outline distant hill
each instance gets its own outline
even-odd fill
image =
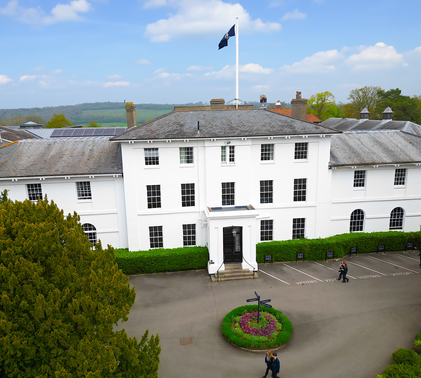
[[[52,107],[34,108],[6,109],[0,109],[0,125],[16,125],[30,120],[30,116],[34,116],[39,117],[34,122],[41,122],[41,119],[48,122],[54,114],[64,114],[67,119],[72,123],[76,125],[86,125],[89,121],[94,121],[103,126],[126,126],[125,102],[98,102],[96,103],[87,103],[72,105]],[[198,103],[176,104],[136,104],[136,113],[137,123],[141,124],[169,112],[173,110],[175,106],[202,106],[207,104],[198,101]],[[252,104],[255,108],[259,107],[259,102],[247,102],[247,104]],[[268,104],[268,108],[273,107],[273,104]]]

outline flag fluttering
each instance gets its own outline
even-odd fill
[[[224,36],[221,40],[219,44],[219,49],[220,49],[228,45],[228,39],[233,36],[235,36],[235,26],[234,24],[231,28]]]

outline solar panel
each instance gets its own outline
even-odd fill
[[[99,129],[95,129],[94,132],[94,136],[103,136],[105,131],[106,130],[102,129],[98,128]]]
[[[63,132],[63,130],[54,130],[51,135],[51,137],[61,137]]]
[[[89,137],[112,136],[116,136],[127,131],[126,127],[105,127],[101,128],[74,128],[58,129],[54,130],[50,136],[51,138],[70,137]]]
[[[85,129],[83,130],[84,132],[83,136],[93,136],[95,132],[95,129]]]
[[[69,137],[73,135],[73,130],[71,129],[65,129],[64,131],[63,129],[63,133],[62,136],[65,137]]]
[[[82,137],[84,134],[84,130],[82,129],[75,129],[73,135],[71,136],[76,137]]]

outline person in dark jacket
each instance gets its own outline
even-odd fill
[[[266,378],[269,371],[270,370],[272,370],[272,364],[273,358],[272,354],[270,350],[269,349],[266,353],[265,358],[265,362],[267,366],[266,372],[264,376],[261,378]]]
[[[273,353],[272,368],[272,378],[278,378],[277,375],[279,373],[280,369],[280,362],[278,358],[277,357],[277,353],[275,352]]]
[[[343,281],[342,281],[343,283],[348,282],[349,282],[349,279],[346,277],[348,270],[347,264],[344,261],[343,263],[343,274],[342,272],[343,277]]]
[[[341,280],[342,276],[343,278],[344,265],[344,261],[342,261],[339,267],[339,278],[336,280]]]

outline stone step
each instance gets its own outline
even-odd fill
[[[257,274],[255,274],[254,278],[252,274],[251,276],[233,277],[229,276],[225,277],[221,277],[220,276],[219,281],[227,281],[236,280],[251,279],[258,278]]]
[[[241,263],[237,264],[233,263],[235,264],[225,264],[225,271],[229,270],[233,270],[242,269],[242,265]]]
[[[211,276],[212,283],[213,282],[225,281],[232,280],[245,279],[249,279],[258,278],[258,275],[252,271],[245,269],[241,269],[237,270],[223,271],[219,272],[219,276],[215,274]]]

